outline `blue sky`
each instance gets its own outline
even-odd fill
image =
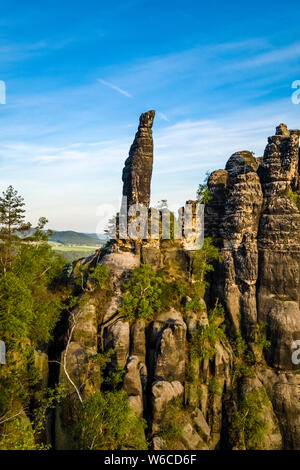
[[[39,216],[47,216],[51,229],[69,229],[88,232],[101,231],[110,215],[119,205],[121,194],[121,171],[136,130],[139,114],[149,109],[157,110],[154,127],[155,157],[152,191],[152,205],[164,197],[174,210],[193,197],[206,172],[223,167],[232,152],[249,148],[259,157],[263,152],[268,136],[281,121],[293,128],[300,127],[300,105],[291,104],[292,82],[300,79],[300,65],[299,6],[294,2],[287,2],[280,8],[268,1],[230,2],[117,0],[113,2],[95,1],[19,1],[1,2],[0,33],[0,80],[5,81],[7,89],[6,105],[0,105],[0,190],[11,184],[25,197],[29,220],[34,224]]]

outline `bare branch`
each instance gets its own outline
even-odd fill
[[[3,419],[5,417],[7,413],[2,417],[2,421],[1,419],[0,421],[0,425],[4,423],[5,422],[6,422],[15,418],[21,414],[23,410],[20,410],[18,413],[12,416],[5,419]]]
[[[75,390],[81,403],[82,405],[83,403],[83,401],[79,391],[73,380],[71,378],[67,370],[67,356],[70,344],[72,338],[73,332],[76,326],[76,321],[75,316],[76,315],[72,314],[73,324],[70,330],[70,331],[67,343],[63,360],[63,368],[66,375],[70,383],[71,383]]]
[[[67,369],[67,356],[72,337],[73,333],[74,330],[76,326],[76,321],[75,316],[76,315],[72,314],[73,325],[69,331],[68,339],[66,347],[64,354],[63,362],[58,361],[56,360],[52,360],[48,362],[57,363],[64,368],[63,369],[68,380],[71,384],[75,390],[81,404],[83,404],[83,400],[80,393],[78,388],[74,382],[71,378],[69,373]]]

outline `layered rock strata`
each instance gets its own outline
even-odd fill
[[[137,320],[129,322],[118,315],[122,299],[122,285],[134,269],[142,264],[149,264],[155,269],[164,268],[175,277],[175,265],[184,275],[189,274],[193,255],[182,241],[150,240],[127,244],[117,241],[84,262],[91,266],[104,265],[109,267],[112,298],[99,309],[91,293],[91,301],[79,311],[77,324],[68,351],[67,366],[74,381],[87,365],[89,356],[114,348],[113,365],[122,367],[125,371],[123,386],[133,410],[146,419],[148,436],[154,449],[162,449],[167,445],[162,434],[165,412],[174,401],[187,405],[181,414],[184,423],[176,441],[179,449],[207,449],[232,448],[230,429],[233,417],[241,401],[251,393],[263,390],[267,398],[260,403],[268,433],[260,447],[266,449],[300,449],[300,369],[291,360],[291,343],[300,337],[299,287],[300,269],[300,214],[290,194],[299,192],[299,131],[289,131],[284,124],[277,127],[275,136],[270,137],[263,158],[255,158],[251,152],[241,150],[230,157],[224,170],[215,171],[210,175],[208,186],[212,197],[205,209],[206,235],[213,237],[221,252],[223,259],[211,276],[207,304],[201,299],[197,313],[174,308],[155,313],[153,321]],[[207,310],[215,305],[217,299],[225,308],[227,332],[231,338],[240,335],[255,359],[249,376],[242,377],[237,391],[234,381],[236,373],[233,350],[227,337],[216,341],[214,358],[202,361],[190,354],[190,341],[195,329],[209,325]],[[149,208],[153,156],[152,127],[154,111],[142,114],[138,131],[123,170],[123,196],[127,196],[129,204],[143,204]],[[63,409],[57,411],[57,448],[66,448],[67,429],[64,425]],[[84,394],[88,395],[99,389],[97,370],[91,371]],[[271,347],[258,350],[257,340],[263,324]],[[66,381],[61,370],[61,381]],[[99,330],[102,338],[99,342]]]

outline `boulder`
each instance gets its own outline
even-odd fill
[[[152,326],[150,345],[152,342],[152,372],[155,380],[178,381],[184,382],[185,378],[185,352],[186,330],[186,325],[182,318],[182,314],[173,309],[168,312],[166,312],[157,316]]]
[[[126,364],[129,355],[130,335],[130,330],[129,323],[121,320],[117,319],[114,323],[108,326],[105,330],[104,342],[105,350],[114,349],[114,354],[112,358],[112,365],[117,366],[124,368]]]

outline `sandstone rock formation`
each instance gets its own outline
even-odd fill
[[[226,306],[230,328],[241,331],[244,337],[251,346],[255,341],[258,323],[266,323],[267,335],[271,342],[271,348],[266,352],[267,364],[273,368],[272,373],[267,369],[261,370],[259,375],[268,377],[263,380],[266,387],[272,387],[272,374],[276,383],[276,394],[273,398],[274,413],[282,420],[282,439],[284,448],[299,448],[300,426],[299,403],[296,398],[292,414],[288,405],[291,392],[299,381],[299,368],[293,364],[291,359],[292,351],[291,346],[294,339],[299,339],[300,325],[299,299],[300,293],[300,213],[290,197],[291,193],[299,191],[299,131],[288,130],[286,125],[282,124],[276,128],[276,135],[270,137],[263,158],[256,158],[249,152],[239,152],[231,156],[226,166],[226,170],[219,170],[211,174],[208,185],[213,197],[206,209],[206,224],[207,234],[217,238],[224,260],[213,280],[212,291],[214,297],[219,296]],[[281,441],[276,438],[277,445]]]
[[[239,151],[229,158],[225,170],[217,170],[210,175],[208,186],[212,196],[205,209],[206,235],[213,237],[221,252],[223,259],[210,276],[210,286],[204,299],[199,299],[198,311],[188,310],[181,305],[155,312],[153,322],[142,319],[129,321],[119,316],[125,280],[130,278],[131,272],[142,264],[150,264],[153,269],[164,269],[174,280],[179,269],[183,279],[189,277],[191,283],[190,267],[193,254],[178,241],[151,240],[127,244],[116,241],[87,261],[93,268],[99,264],[108,266],[110,273],[109,287],[112,293],[110,299],[99,307],[92,293],[90,302],[77,313],[78,321],[68,351],[68,369],[74,380],[87,369],[88,357],[114,348],[112,365],[124,368],[123,388],[134,411],[146,419],[148,436],[154,449],[162,449],[167,445],[163,432],[165,412],[172,403],[179,402],[185,406],[177,412],[182,428],[174,443],[181,449],[226,449],[234,447],[230,430],[234,417],[243,399],[253,392],[262,390],[267,398],[261,405],[261,410],[268,432],[258,447],[264,449],[300,449],[300,367],[291,362],[291,342],[300,338],[300,213],[290,196],[292,192],[299,192],[299,131],[290,131],[282,123],[269,141],[263,158],[257,158],[249,151]],[[123,196],[127,196],[129,204],[141,203],[149,208],[153,156],[152,127],[154,110],[141,115],[139,128],[123,171]],[[191,355],[191,342],[194,332],[209,325],[208,310],[214,307],[218,299],[225,308],[226,333],[214,343],[214,356],[201,358]],[[248,372],[237,368],[238,355],[231,342],[235,337],[243,341],[252,361]],[[97,371],[90,375],[84,394],[88,395],[97,389]],[[59,439],[62,443],[65,432],[63,412],[58,409],[57,426]],[[271,347],[258,346],[262,324]],[[246,448],[244,440],[237,448]],[[66,382],[61,369],[61,381]]]
[[[153,149],[152,128],[155,111],[151,111],[141,114],[140,119],[139,127],[132,145],[129,152],[129,156],[125,162],[122,179],[123,181],[123,196],[127,196],[127,205],[128,207],[134,204],[142,204],[147,207],[149,207],[150,201],[150,190],[153,162]]]

